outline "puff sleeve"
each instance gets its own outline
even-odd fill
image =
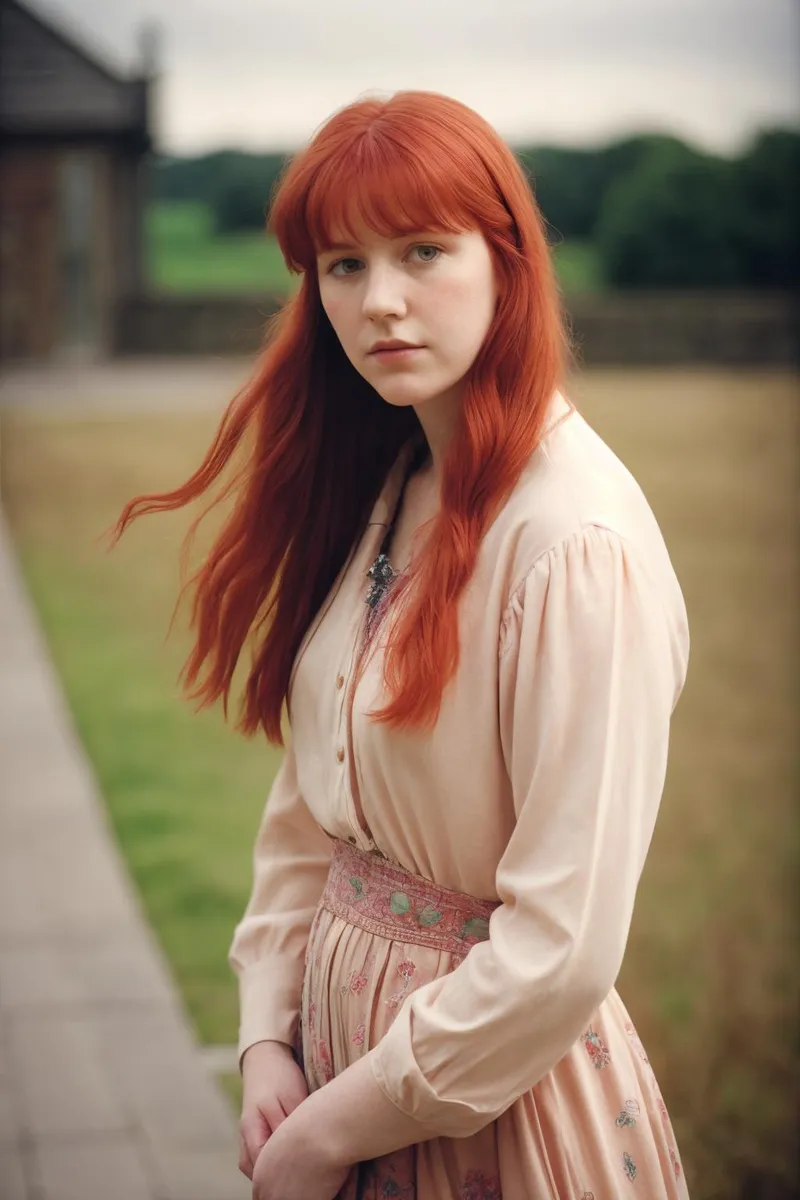
[[[272,786],[256,838],[253,857],[254,872],[251,895],[243,917],[235,928],[227,959],[238,978],[240,1003],[239,1062],[248,1046],[263,1040],[277,1040],[293,1046],[297,1030],[307,942],[312,921],[327,877],[331,856],[331,841],[311,815],[298,789],[295,755],[290,744]]]
[[[688,630],[682,596],[670,569],[656,578],[622,536],[599,526],[588,526],[539,557],[513,595],[502,619],[499,671],[499,731],[517,822],[495,873],[500,904],[491,917],[489,940],[475,945],[457,969],[410,994],[384,1039],[370,1052],[375,1079],[398,1108],[420,1123],[420,1136],[469,1136],[487,1125],[544,1077],[570,1049],[614,984],[623,959],[637,886],[651,839],[665,779],[671,713],[683,686],[688,656]]]

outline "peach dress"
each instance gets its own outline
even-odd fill
[[[396,610],[389,604],[357,687],[351,686],[364,639],[368,574],[397,503],[411,448],[401,452],[359,540],[298,651],[290,689],[291,741],[269,797],[255,845],[253,891],[229,951],[240,985],[240,1054],[260,1039],[278,1039],[295,1046],[313,1090],[364,1055],[389,1100],[418,1123],[420,1140],[395,1154],[353,1167],[341,1200],[674,1200],[688,1196],[671,1124],[647,1055],[614,985],[622,962],[639,880],[654,829],[665,777],[670,719],[685,680],[690,642],[683,598],[656,520],[637,482],[582,416],[556,393],[543,437],[510,497],[482,540],[478,562],[459,607],[460,660],[432,732],[396,731],[368,718],[384,699],[381,646]]]

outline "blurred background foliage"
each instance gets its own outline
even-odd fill
[[[779,128],[760,132],[738,157],[726,158],[701,151],[670,135],[641,133],[597,148],[525,147],[516,149],[545,216],[565,292],[601,288],[783,288],[795,286],[800,278],[800,131]],[[288,156],[280,153],[252,154],[234,150],[222,150],[199,157],[160,156],[152,160],[148,245],[151,280],[158,286],[181,290],[200,288],[286,288],[290,282],[276,247],[264,235],[270,199]]]

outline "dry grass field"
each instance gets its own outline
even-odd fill
[[[796,1151],[792,1141],[797,1098],[795,873],[797,868],[798,588],[798,379],[784,373],[593,371],[576,378],[572,393],[585,414],[639,478],[662,526],[686,597],[693,636],[689,680],[674,719],[671,761],[661,815],[642,884],[619,989],[640,1029],[673,1116],[694,1200],[785,1200],[796,1194]],[[98,540],[129,495],[172,485],[190,473],[211,435],[215,419],[208,413],[76,419],[15,411],[4,415],[0,440],[3,497],[29,582],[81,731],[100,778],[120,841],[203,1039],[234,1041],[236,994],[223,955],[249,890],[251,839],[277,760],[270,748],[235,737],[217,713],[196,715],[179,699],[176,676],[188,646],[185,621],[163,642],[178,584],[178,549],[188,515],[150,518],[136,525],[109,557]]]

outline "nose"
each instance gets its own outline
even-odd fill
[[[365,288],[363,296],[362,309],[364,315],[368,320],[379,321],[386,318],[401,318],[406,315],[407,307],[403,274],[388,264],[373,264],[365,272]]]

